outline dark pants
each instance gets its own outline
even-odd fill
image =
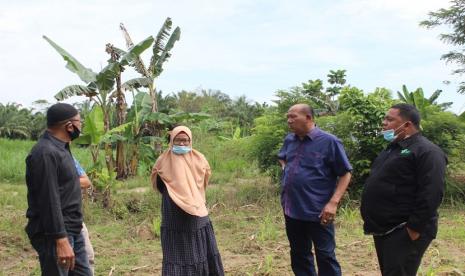
[[[292,270],[296,276],[304,276],[309,275],[314,276],[319,275],[326,276],[341,275],[341,268],[336,259],[335,252],[335,238],[334,225],[332,224],[325,226],[322,225],[318,222],[312,222],[293,219],[285,215],[286,231],[290,245],[291,251],[290,253]],[[316,272],[312,250],[313,244],[315,249],[316,260],[318,268],[318,275]]]
[[[42,273],[45,276],[55,276],[78,275],[91,276],[92,274],[85,248],[83,236],[81,234],[74,236],[68,236],[69,241],[73,249],[75,256],[75,265],[74,270],[68,271],[57,263],[56,244],[55,240],[44,237],[32,238],[31,243],[38,254]]]
[[[374,236],[374,241],[376,250],[381,272],[383,276],[415,276],[420,265],[423,254],[433,239],[425,235],[421,235],[419,239],[412,241],[405,227],[402,228],[398,229],[387,235],[383,236]]]

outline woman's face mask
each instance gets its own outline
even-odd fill
[[[172,149],[173,153],[180,155],[188,153],[192,150],[191,149],[189,146],[185,146],[173,145]]]

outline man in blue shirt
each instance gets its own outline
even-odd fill
[[[293,106],[288,110],[287,117],[288,125],[293,133],[288,134],[278,155],[279,161],[283,169],[281,202],[285,217],[286,231],[290,245],[291,265],[296,276],[310,275],[341,275],[341,269],[335,255],[335,236],[333,223],[338,205],[350,182],[352,169],[340,140],[336,137],[317,128],[314,121],[314,113],[312,108],[305,104],[298,104]],[[316,272],[312,251],[314,245],[318,270],[318,274]]]

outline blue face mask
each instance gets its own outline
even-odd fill
[[[396,138],[395,131],[392,129],[388,129],[390,130],[381,131],[381,135],[382,134],[384,139],[389,142],[390,142],[394,141],[397,137]]]
[[[183,146],[173,145],[172,149],[173,153],[180,155],[188,153],[191,151],[191,148],[187,146]]]
[[[395,129],[390,129],[382,131],[381,132],[381,133],[386,141],[391,142],[395,140],[398,136],[399,134],[396,135],[395,132],[401,127],[405,124],[405,123],[403,124],[394,130]]]

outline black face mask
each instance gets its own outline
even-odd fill
[[[79,137],[81,132],[76,126],[72,125],[73,127],[73,131],[71,132],[68,131],[68,134],[71,140],[74,140]]]

